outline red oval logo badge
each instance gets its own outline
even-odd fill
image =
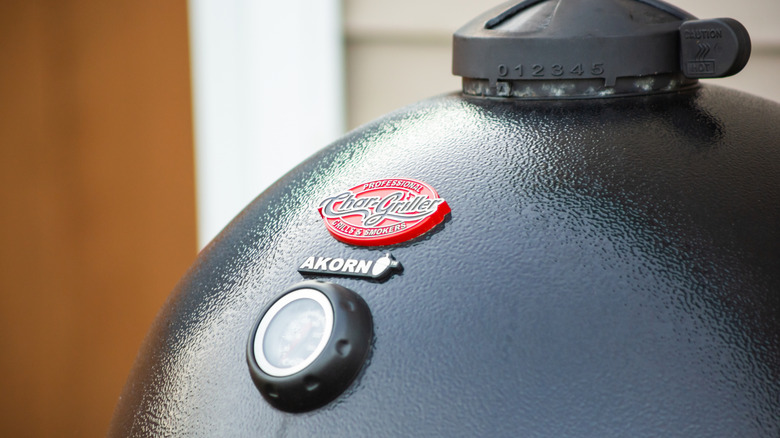
[[[422,235],[443,221],[450,209],[445,200],[439,197],[436,191],[426,183],[409,179],[381,179],[362,184],[331,197],[324,199],[320,205],[319,210],[328,230],[336,239],[349,244],[364,246],[379,246],[397,244]]]

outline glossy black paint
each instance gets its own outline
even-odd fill
[[[420,102],[354,131],[297,167],[253,202],[201,255],[173,292],[148,335],[114,415],[110,436],[511,436],[648,437],[703,436],[778,437],[780,430],[780,105],[719,87],[705,86],[695,91],[630,98],[546,101],[489,100],[447,95]],[[310,413],[290,414],[271,408],[254,386],[245,362],[246,339],[262,309],[281,291],[303,280],[296,268],[311,254],[368,259],[377,258],[390,248],[405,270],[382,283],[353,278],[326,278],[360,294],[373,312],[375,335],[371,357],[354,384],[338,400]],[[449,203],[453,213],[445,223],[419,239],[389,248],[358,248],[331,238],[316,210],[322,198],[359,183],[383,177],[409,177],[429,183]]]

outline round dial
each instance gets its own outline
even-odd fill
[[[274,304],[263,317],[258,328],[254,347],[256,359],[261,370],[270,375],[279,377],[292,375],[304,369],[316,359],[325,347],[332,333],[333,321],[333,311],[329,300],[319,291],[312,289],[299,289],[285,296]]]
[[[346,390],[356,378],[368,356],[373,336],[372,316],[367,304],[357,293],[337,284],[320,281],[307,281],[288,288],[268,304],[257,321],[247,343],[247,361],[252,379],[262,395],[272,406],[287,412],[303,412],[318,408],[332,401]]]

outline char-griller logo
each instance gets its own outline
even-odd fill
[[[322,201],[319,210],[328,230],[336,239],[349,244],[364,246],[380,246],[397,244],[417,237],[427,232],[443,221],[451,209],[444,199],[440,198],[436,191],[426,183],[409,179],[390,178],[366,182]]]

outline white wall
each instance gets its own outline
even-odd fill
[[[266,188],[304,158],[335,139],[343,132],[343,51],[340,0],[190,0],[189,4],[196,154],[196,176],[199,245],[204,246],[245,206]]]

